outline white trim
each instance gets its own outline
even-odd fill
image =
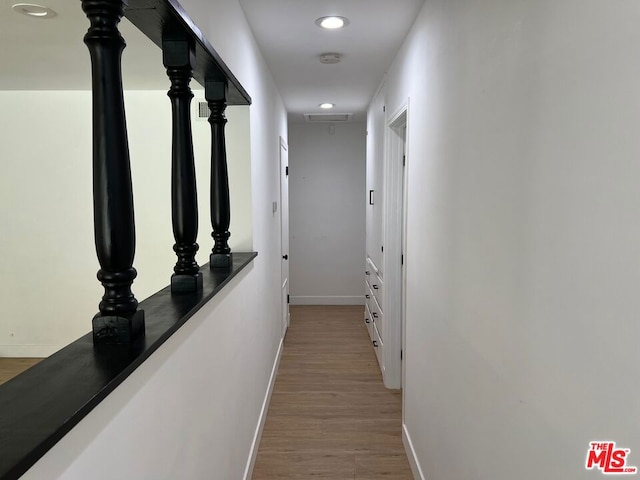
[[[45,358],[50,356],[67,345],[49,345],[27,344],[23,345],[0,345],[0,357],[19,358]]]
[[[364,296],[294,296],[290,295],[290,303],[293,305],[364,305]]]
[[[404,239],[406,235],[404,217],[404,189],[405,169],[403,165],[403,156],[407,159],[406,136],[409,112],[409,98],[392,114],[387,117],[385,132],[384,197],[384,220],[383,243],[385,247],[382,258],[385,275],[384,292],[384,308],[385,320],[381,334],[385,341],[385,346],[382,350],[384,369],[383,381],[387,388],[398,389],[403,387],[401,352],[403,346],[403,327],[402,322],[403,308],[402,301],[403,283],[403,267],[401,263],[401,256],[404,252]],[[405,257],[405,267],[407,262]]]
[[[281,136],[279,136],[279,157],[280,175],[279,179],[280,223],[280,250],[282,258],[280,261],[281,271],[281,317],[284,338],[290,323],[289,301],[288,301],[290,285],[289,280],[290,273],[289,260],[284,260],[290,253],[289,202],[289,182],[287,169],[289,165],[288,148],[286,140]]]
[[[418,459],[415,451],[409,434],[407,429],[406,424],[403,423],[402,428],[402,439],[405,450],[414,478],[420,480],[425,480],[426,478],[423,472]]]
[[[407,272],[409,268],[409,259],[407,255],[408,221],[408,217],[409,205],[408,201],[409,169],[411,164],[410,160],[410,126],[411,122],[410,107],[410,96],[406,101],[406,112],[404,129],[405,139],[405,166],[402,181],[403,188],[402,211],[403,215],[402,222],[402,249],[404,256],[404,263],[402,271],[401,286],[402,293],[401,300],[401,347],[403,350],[403,359],[401,363],[401,380],[403,388],[406,386],[406,373],[407,357],[408,353],[406,347],[406,323],[407,319],[406,314],[407,276]],[[405,392],[403,389],[402,404],[402,422],[405,423],[406,403],[406,397]],[[399,108],[405,108],[405,104]],[[401,111],[399,110],[399,116]]]
[[[252,476],[259,448],[261,438],[266,419],[271,397],[273,390],[276,378],[283,349],[284,337],[280,341],[277,353],[272,370],[267,390],[263,402],[262,407],[252,443],[243,478],[245,480],[250,480]]]
[[[409,103],[410,99],[408,98],[400,104],[393,112],[392,114],[388,115],[387,125],[390,127],[397,125],[400,118],[406,111],[408,118]]]

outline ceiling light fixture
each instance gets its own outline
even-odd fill
[[[12,5],[12,9],[16,12],[30,17],[37,18],[49,19],[54,17],[58,14],[55,11],[48,7],[40,5],[35,4],[23,3],[19,3]]]
[[[349,24],[349,20],[345,17],[333,16],[328,16],[319,18],[314,22],[320,27],[326,29],[337,29],[345,27]]]
[[[320,108],[325,109],[331,109],[335,107],[335,104],[329,103],[323,103],[319,105]]]

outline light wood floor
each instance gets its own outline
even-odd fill
[[[385,389],[363,319],[363,307],[291,306],[291,325],[285,339],[283,352],[253,475],[253,480],[276,479],[376,480],[380,479],[409,480],[413,479],[401,439],[401,391]]]
[[[42,360],[41,358],[0,358],[0,385],[21,373]]]

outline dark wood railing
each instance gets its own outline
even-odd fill
[[[189,85],[195,70],[204,81],[206,99],[209,105],[212,143],[210,207],[214,244],[210,258],[210,268],[230,268],[232,260],[229,244],[230,204],[224,127],[226,123],[224,112],[227,107],[230,87],[235,93],[234,98],[246,104],[250,99],[239,83],[177,4],[166,0],[133,0],[130,7],[132,21],[162,48],[164,65],[170,80],[169,96],[172,104],[172,218],[177,260],[171,280],[172,292],[177,294],[202,289],[202,276],[194,257],[197,251],[198,211],[190,116],[190,102],[193,95]],[[130,165],[122,82],[121,57],[125,42],[118,29],[119,20],[129,11],[125,0],[82,0],[82,7],[91,24],[84,40],[91,54],[93,99],[93,163],[95,243],[100,267],[98,278],[106,290],[93,321],[93,342],[102,344],[129,343],[144,334],[144,313],[130,289],[137,272],[133,266],[135,247],[135,226]]]
[[[100,267],[98,278],[106,290],[93,321],[93,332],[82,337],[0,387],[0,480],[16,480],[22,475],[241,271],[250,265],[257,252],[232,253],[228,245],[230,216],[229,192],[224,127],[226,122],[224,112],[227,105],[249,105],[249,95],[175,0],[131,0],[128,6],[124,0],[81,0],[82,8],[90,21],[85,40],[91,56],[93,95],[93,169],[95,242]],[[135,223],[130,162],[127,135],[120,55],[126,44],[117,27],[123,14],[163,51],[163,62],[168,74],[168,94],[172,107],[171,197],[172,201],[172,221],[177,259],[170,285],[138,304],[130,288],[137,273],[133,265],[135,249]],[[212,137],[211,217],[214,242],[209,266],[199,267],[196,262],[198,224],[195,169],[189,108],[192,96],[189,84],[193,78],[203,86],[209,106]]]
[[[228,244],[230,219],[230,207],[225,139],[224,128],[227,121],[224,114],[227,105],[226,103],[227,93],[226,82],[214,81],[207,81],[205,87],[205,95],[211,114],[209,118],[212,140],[211,167],[211,221],[213,229],[212,234],[215,243],[210,256],[210,266],[225,268],[231,264],[230,248]]]
[[[82,7],[90,22],[90,27],[84,39],[91,56],[93,104],[93,193],[95,242],[98,259],[101,267],[97,275],[105,290],[98,313],[93,320],[94,343],[129,343],[144,333],[144,312],[137,309],[138,303],[130,288],[137,274],[133,266],[135,247],[135,228],[131,174],[122,83],[121,58],[125,43],[118,29],[118,25],[124,13],[125,4],[121,1],[105,0],[82,0]]]
[[[163,59],[171,84],[168,94],[172,105],[172,161],[171,184],[172,222],[175,241],[174,250],[178,258],[171,281],[172,292],[196,291],[202,289],[202,276],[195,258],[199,247],[196,242],[198,230],[198,212],[195,169],[190,112],[190,104],[193,97],[190,87],[195,58],[193,43],[185,39],[167,39],[163,41]]]

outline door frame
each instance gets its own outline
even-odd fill
[[[288,167],[288,146],[286,140],[280,135],[279,140],[280,191],[280,226],[281,240],[280,244],[281,282],[281,300],[282,306],[281,310],[282,332],[283,338],[290,324],[289,297],[290,284],[289,279],[290,274],[289,261],[289,221],[288,194],[289,190]],[[283,200],[286,194],[286,204]],[[285,242],[285,234],[287,238]]]
[[[385,216],[383,261],[385,276],[385,347],[383,351],[385,358],[385,385],[389,388],[404,388],[404,358],[406,360],[404,324],[405,301],[404,296],[405,289],[406,254],[406,174],[408,162],[408,149],[407,136],[409,116],[409,98],[387,117],[386,126],[385,186]]]

